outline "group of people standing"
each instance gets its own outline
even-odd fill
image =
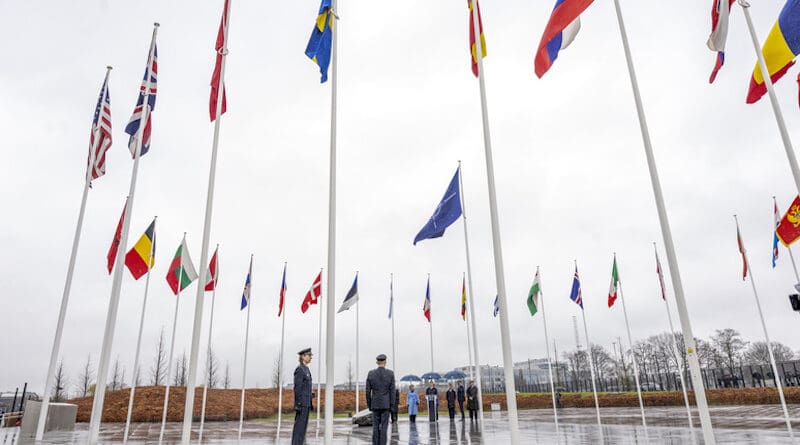
[[[474,381],[470,381],[468,389],[464,387],[463,381],[459,381],[457,390],[453,383],[449,383],[446,393],[447,406],[450,420],[454,420],[456,415],[456,402],[461,414],[461,419],[465,420],[464,404],[466,401],[471,421],[478,421],[478,401],[477,388]],[[426,389],[425,393],[429,417],[429,421],[438,421],[438,390],[433,381],[430,381]],[[418,406],[420,402],[419,394],[416,392],[415,385],[411,384],[408,392],[406,396],[407,400],[409,418],[410,422],[415,423],[418,412]]]

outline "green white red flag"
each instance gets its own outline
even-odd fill
[[[611,279],[608,296],[608,307],[611,308],[615,302],[618,296],[619,279],[616,260],[616,256],[614,256]]]

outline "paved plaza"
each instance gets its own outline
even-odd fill
[[[688,429],[685,410],[677,407],[654,407],[646,409],[648,424],[647,436],[642,426],[638,408],[602,408],[601,413],[604,422],[603,434],[606,444],[644,444],[649,443],[656,444],[691,444],[694,439],[692,430]],[[402,417],[390,436],[390,444],[482,444],[497,445],[509,443],[506,412],[486,412],[483,428],[467,420],[463,422],[458,418],[453,423],[445,417],[434,423],[420,417],[414,425]],[[790,442],[779,406],[713,407],[711,411],[718,443],[733,444],[777,444]],[[594,410],[589,408],[561,409],[558,434],[553,422],[551,410],[523,410],[519,414],[523,444],[593,444],[599,442]],[[290,444],[291,421],[283,423],[279,433],[276,421],[256,421],[244,422],[241,442],[251,444]],[[352,426],[349,419],[335,419],[334,444],[367,444],[371,442],[371,428]],[[211,422],[206,424],[203,443],[211,444],[237,443],[238,422]],[[61,432],[47,433],[43,445],[85,444],[88,424],[78,424],[74,432]],[[158,443],[160,425],[155,423],[133,424],[129,444]],[[123,424],[102,424],[100,443],[122,443]],[[0,429],[0,445],[22,445],[33,442],[18,439],[18,429]],[[181,423],[168,423],[164,444],[179,444]],[[316,421],[312,419],[309,424],[308,445],[324,443],[322,427],[317,431]],[[800,426],[800,405],[790,406],[793,420]],[[697,443],[702,443],[700,431],[695,427]],[[699,422],[695,411],[694,416],[695,426]]]

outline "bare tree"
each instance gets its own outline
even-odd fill
[[[770,361],[766,341],[755,341],[757,342],[752,342],[744,353],[744,361],[749,364],[754,365],[770,365]],[[792,350],[782,343],[773,341],[771,344],[772,350],[776,363],[786,362],[791,360],[794,358],[794,354]]]
[[[119,359],[119,356],[117,356],[114,363],[112,377],[110,383],[109,383],[111,390],[116,390],[122,388],[123,383],[124,379],[124,370],[121,366]]]
[[[230,375],[230,371],[229,362],[226,361],[225,372],[222,383],[224,388],[226,389],[230,389],[230,382],[231,384]]]
[[[591,347],[592,358],[596,374],[598,378],[605,378],[607,372],[610,372],[613,367],[614,361],[606,349],[602,345],[596,344],[592,344]]]
[[[272,387],[276,388],[280,387],[282,370],[281,369],[281,358],[278,354],[274,359],[273,364],[272,375],[271,377]]]
[[[166,355],[164,333],[163,325],[159,337],[157,344],[156,354],[154,359],[154,363],[151,369],[151,385],[156,386],[162,385],[166,378],[165,374],[166,372]]]
[[[78,376],[77,393],[78,397],[87,397],[90,393],[90,387],[94,378],[94,373],[91,361],[91,355],[87,355],[87,359],[82,371]]]
[[[67,374],[64,366],[63,357],[59,362],[54,378],[54,386],[52,391],[51,398],[53,402],[61,402],[65,400],[66,394],[66,389],[68,382]]]
[[[215,388],[218,384],[219,379],[218,372],[218,361],[212,349],[209,348],[206,367],[206,385],[210,388]]]
[[[728,369],[733,373],[737,361],[741,360],[742,352],[748,343],[742,339],[740,333],[734,329],[726,328],[721,330],[716,330],[714,335],[711,338],[712,343],[715,348],[723,358]]]
[[[349,359],[346,369],[346,374],[347,388],[350,389],[354,389],[354,370],[352,364],[352,363]]]
[[[188,368],[186,355],[184,350],[181,357],[176,360],[175,374],[173,380],[173,386],[186,386],[187,374],[187,370]]]
[[[583,349],[576,349],[578,350],[564,352],[563,356],[567,362],[567,366],[569,371],[572,375],[573,380],[576,381],[586,378],[589,372],[588,359],[588,354]]]

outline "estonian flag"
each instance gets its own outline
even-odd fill
[[[358,282],[357,284],[358,277],[358,273],[357,273],[353,283],[344,300],[341,307],[337,312],[338,313],[348,310],[358,302]]]

